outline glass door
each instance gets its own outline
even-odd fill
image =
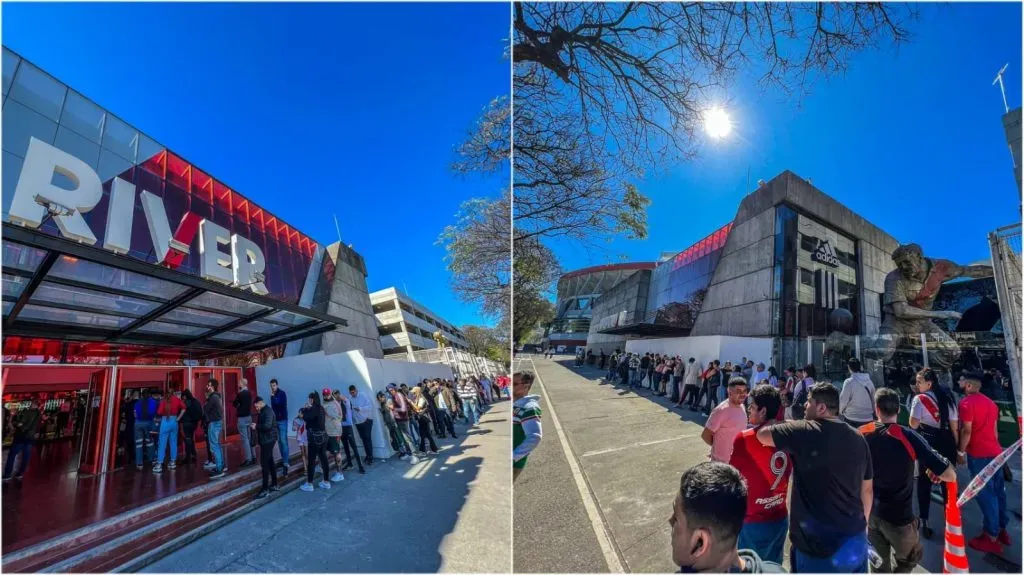
[[[85,398],[84,415],[79,451],[79,474],[88,475],[94,475],[99,472],[102,447],[102,440],[106,418],[103,412],[104,399],[109,382],[108,370],[103,369],[95,371],[91,374]]]

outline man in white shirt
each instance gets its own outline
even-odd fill
[[[766,370],[766,367],[764,363],[758,363],[756,369],[751,378],[750,389],[752,389],[762,382],[767,382],[769,376]]]
[[[367,464],[373,464],[373,458],[372,433],[374,408],[373,404],[367,395],[359,394],[355,385],[349,385],[349,393],[351,397],[349,404],[352,409],[352,418],[363,445],[366,456],[365,460]]]

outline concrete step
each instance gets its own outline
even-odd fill
[[[8,554],[4,554],[0,566],[4,572],[18,573],[45,572],[109,572],[113,563],[104,558],[125,557],[119,550],[126,545],[131,552],[129,557],[136,557],[165,542],[165,534],[178,532],[180,527],[189,525],[194,520],[214,521],[217,515],[229,512],[224,506],[230,505],[234,509],[244,506],[258,492],[261,482],[261,470],[257,465],[230,474],[223,478],[162,499],[110,518]],[[288,477],[288,484],[301,478],[301,454],[291,457],[292,470]],[[97,571],[86,570],[93,565],[108,567]],[[219,503],[222,507],[212,508],[213,502]]]

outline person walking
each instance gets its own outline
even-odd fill
[[[252,430],[252,397],[248,387],[248,383],[246,379],[242,378],[239,383],[238,393],[232,402],[237,418],[237,426],[241,441],[242,449],[241,449],[244,459],[240,466],[243,468],[255,465],[256,461],[253,449],[253,444],[251,436]]]
[[[712,460],[728,463],[731,457],[735,438],[747,427],[747,416],[745,412],[745,403],[748,392],[747,382],[741,377],[733,377],[728,384],[728,398],[715,407],[707,421],[701,437],[704,442],[712,448],[708,456]]]
[[[36,440],[39,428],[44,418],[39,409],[39,400],[33,397],[29,401],[29,406],[21,410],[14,416],[12,441],[4,467],[3,476],[3,481],[9,481],[13,478],[18,480],[22,479],[28,467],[33,446]],[[15,471],[15,464],[20,455],[20,461]]]
[[[421,455],[426,455],[426,444],[429,443],[431,454],[437,454],[438,449],[431,433],[428,415],[429,403],[424,396],[421,387],[414,387],[411,392],[412,398],[410,405],[419,429],[419,448],[418,450]]]
[[[306,475],[307,481],[299,488],[303,491],[310,492],[314,491],[313,482],[318,461],[322,471],[322,478],[318,485],[322,490],[330,490],[331,484],[328,479],[332,482],[343,481],[344,477],[338,470],[331,476],[330,471],[330,459],[327,453],[327,446],[329,438],[326,428],[327,415],[319,397],[315,392],[311,392],[305,407],[300,411],[305,425],[309,444],[308,463],[306,467]]]
[[[844,382],[840,397],[840,417],[856,430],[870,422],[874,419],[875,408],[874,404],[875,388],[869,374],[863,371],[860,360],[854,357],[849,359],[847,363],[850,377]]]
[[[539,395],[529,395],[534,381],[534,375],[529,372],[518,372],[513,375],[513,479],[514,483],[525,467],[529,455],[540,443],[542,439],[542,427],[541,423],[542,411],[539,405]]]
[[[463,378],[459,380],[458,389],[458,394],[462,400],[464,412],[464,419],[467,424],[476,425],[479,419],[479,415],[477,409],[477,395],[475,387],[469,380]]]
[[[957,438],[959,434],[959,417],[956,403],[951,391],[945,386],[940,384],[937,376],[933,370],[926,368],[917,372],[915,380],[918,394],[912,400],[910,409],[909,426],[920,434],[935,451],[954,464],[957,460]],[[917,481],[917,499],[922,536],[930,539],[934,534],[929,524],[932,488],[933,484],[926,474],[919,474]],[[948,495],[947,489],[942,489],[943,502],[947,501]]]
[[[868,569],[867,519],[871,516],[874,474],[871,455],[865,437],[839,418],[839,390],[830,383],[819,383],[809,388],[805,419],[764,426],[757,430],[756,437],[763,446],[776,447],[789,455],[792,461],[794,486],[790,520],[790,564],[794,572],[843,573],[866,573]]]
[[[151,462],[155,460],[155,446],[152,440],[152,434],[154,430],[154,420],[156,416],[158,404],[157,400],[152,397],[151,392],[147,388],[144,392],[142,399],[136,403],[135,412],[134,438],[135,444],[135,462],[137,470],[142,470],[145,462],[148,458]]]
[[[281,457],[281,473],[283,477],[287,476],[290,464],[290,452],[288,426],[289,415],[288,411],[287,396],[284,390],[280,389],[279,383],[276,378],[272,378],[269,383],[271,391],[270,400],[270,404],[273,410],[278,428],[278,441],[279,453]]]
[[[252,431],[256,433],[260,452],[260,462],[262,473],[262,482],[261,491],[254,497],[258,500],[267,497],[269,493],[279,491],[276,469],[274,462],[274,447],[278,440],[278,428],[275,414],[272,408],[268,406],[262,397],[257,396],[253,403],[256,413],[257,421],[250,424]]]
[[[351,398],[349,401],[353,412],[352,416],[354,424],[364,447],[366,464],[372,465],[374,461],[373,454],[372,431],[374,420],[373,415],[375,410],[372,402],[368,396],[359,393],[355,385],[349,385],[349,393]]]
[[[174,391],[167,398],[160,401],[157,410],[157,415],[159,419],[159,443],[156,463],[153,468],[153,473],[162,473],[168,443],[170,453],[169,458],[168,469],[175,469],[177,464],[178,437],[179,423],[185,412],[185,406],[179,396],[180,392]]]
[[[877,421],[867,423],[859,428],[869,447],[874,472],[873,489],[874,502],[871,511],[868,528],[869,542],[882,559],[882,565],[875,572],[911,573],[924,554],[918,531],[918,521],[913,512],[913,499],[915,462],[920,468],[920,475],[931,481],[932,476],[937,481],[952,481],[956,479],[955,471],[950,462],[937,452],[916,432],[897,423],[900,406],[899,395],[893,389],[881,388],[873,394]]]
[[[179,464],[192,464],[196,463],[198,459],[195,441],[195,432],[202,423],[203,417],[203,412],[202,405],[188,389],[181,391],[182,400],[185,406],[185,410],[180,422],[182,432],[185,451],[184,459]]]
[[[342,430],[341,443],[344,449],[345,455],[345,462],[341,468],[344,472],[352,468],[354,460],[360,473],[365,475],[365,470],[362,459],[360,457],[355,439],[354,420],[354,415],[351,403],[339,390],[334,390],[334,401],[342,408]]]
[[[399,439],[402,449],[401,459],[406,460],[411,460],[410,463],[415,465],[418,461],[413,454],[413,444],[410,431],[410,418],[411,414],[408,400],[395,384],[392,383],[387,386],[387,390],[391,397],[392,403],[392,408],[397,429],[399,433]]]
[[[960,376],[959,385],[965,396],[960,400],[958,408],[960,427],[958,446],[958,464],[962,465],[966,463],[972,479],[978,476],[994,458],[1001,454],[1002,448],[999,442],[997,428],[1000,410],[992,400],[980,392],[983,380],[983,374],[967,371]],[[988,553],[1001,554],[1005,545],[1010,545],[1011,541],[1006,528],[1009,522],[1004,476],[1001,470],[997,470],[975,497],[983,515],[982,532],[967,543],[970,547]]]
[[[224,407],[221,395],[218,391],[220,382],[212,378],[207,382],[206,399],[203,410],[206,424],[206,436],[208,447],[214,459],[211,469],[211,479],[218,479],[226,476],[226,464],[221,442],[221,434],[223,430]]]

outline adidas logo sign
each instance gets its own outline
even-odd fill
[[[840,263],[834,249],[827,241],[820,241],[813,254],[813,259],[820,262],[834,267],[838,267]]]

